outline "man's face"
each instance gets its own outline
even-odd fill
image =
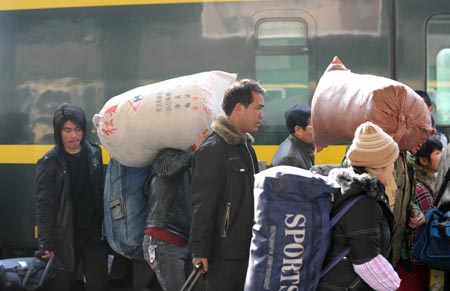
[[[261,124],[264,116],[263,112],[264,104],[264,98],[262,94],[252,91],[253,101],[251,104],[249,104],[246,109],[241,103],[241,108],[239,125],[238,129],[244,132],[256,132]]]
[[[71,121],[68,121],[64,123],[64,124],[61,131],[61,137],[64,148],[66,152],[73,154],[78,153],[81,149],[81,141],[83,137],[83,132],[81,128],[80,128]]]
[[[301,128],[303,127],[296,125],[294,131],[294,135],[299,139],[308,144],[313,144],[313,129],[311,123],[311,119],[309,116],[308,120],[308,124],[305,128]]]

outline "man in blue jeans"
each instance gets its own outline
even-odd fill
[[[185,282],[187,273],[191,270],[190,257],[188,247],[188,241],[191,219],[190,167],[194,151],[203,141],[207,134],[207,130],[202,130],[195,145],[184,151],[171,148],[162,149],[157,155],[152,165],[152,169],[146,183],[145,191],[148,196],[148,204],[149,208],[143,244],[144,258],[155,272],[159,282],[164,291],[179,291]]]

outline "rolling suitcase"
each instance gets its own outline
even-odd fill
[[[182,287],[180,291],[190,291],[194,286],[202,274],[200,271],[203,267],[203,264],[201,263],[199,264],[197,264],[194,269],[191,273]]]
[[[46,263],[40,259],[42,256],[42,252],[35,252],[34,257],[15,258],[0,260],[0,290],[5,291],[33,291],[42,290],[44,283],[50,267],[53,261],[53,257]]]

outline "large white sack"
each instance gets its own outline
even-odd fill
[[[130,167],[142,167],[150,164],[159,150],[166,147],[181,149],[186,149],[197,141],[197,137],[201,130],[210,127],[211,123],[216,116],[223,113],[221,105],[225,90],[236,80],[236,75],[220,71],[210,71],[172,79],[136,88],[114,97],[107,102],[99,113],[94,115],[93,122],[100,140],[103,145],[120,164]]]

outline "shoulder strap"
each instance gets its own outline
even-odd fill
[[[443,183],[441,185],[434,201],[433,206],[436,208],[445,191],[446,188],[450,180],[450,168],[449,168],[446,173],[444,177]]]
[[[329,228],[330,233],[332,229],[337,222],[359,201],[366,196],[364,195],[359,195],[346,204],[332,219],[330,222],[329,227]],[[350,249],[346,248],[333,259],[321,272],[320,276],[321,278],[326,274],[344,257],[349,254],[349,250]]]
[[[330,232],[331,230],[334,226],[350,209],[360,200],[366,196],[364,195],[359,195],[346,204],[331,220],[329,224],[329,228]]]

